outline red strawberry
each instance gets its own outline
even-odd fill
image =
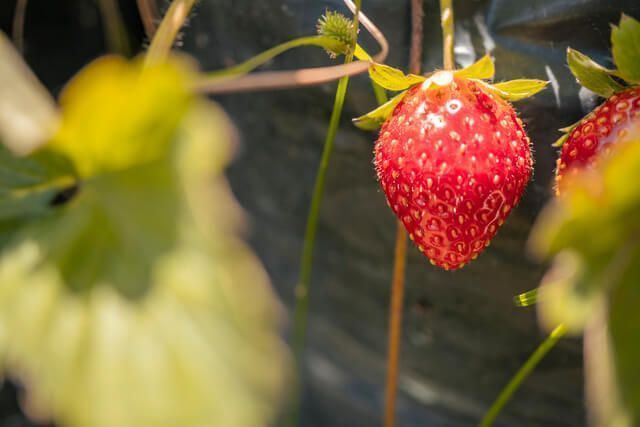
[[[531,175],[533,162],[528,138],[512,106],[478,82],[454,76],[448,72],[442,72],[433,79],[439,83],[417,85],[410,89],[381,128],[380,135],[375,147],[375,161],[378,177],[390,207],[403,223],[410,237],[431,262],[447,270],[459,268],[476,257],[488,245],[511,210],[518,202]]]
[[[611,143],[625,137],[632,125],[640,123],[640,86],[626,90],[610,97],[582,120],[572,129],[562,147],[560,156],[557,161],[556,180],[556,191],[559,195],[562,191],[562,183],[566,181],[566,177],[585,167],[590,167],[600,156],[599,152],[605,154],[611,149]]]

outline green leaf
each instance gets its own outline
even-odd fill
[[[358,44],[356,44],[354,55],[357,59],[364,61],[372,61],[372,57]]]
[[[594,310],[601,301],[602,293],[598,285],[586,280],[587,273],[583,258],[574,251],[567,249],[556,256],[552,267],[544,277],[539,288],[537,297],[539,318],[544,327],[549,330],[560,324],[564,325],[570,333],[577,334],[582,332]]]
[[[637,302],[640,295],[640,249],[636,240],[633,244],[623,262],[616,261],[616,274],[608,280],[606,293],[599,304],[591,310],[589,323],[584,333],[585,375],[587,394],[592,404],[588,406],[590,417],[596,425],[612,425],[624,427],[633,427],[640,423],[640,378],[637,367],[637,361],[640,356],[640,346],[637,339],[637,332],[640,325],[640,313],[637,309]]]
[[[640,425],[640,372],[637,367],[640,356],[640,344],[638,340],[638,330],[640,326],[640,312],[637,304],[640,299],[640,255],[637,251],[628,269],[620,276],[621,280],[612,289],[608,299],[607,316],[601,326],[600,333],[607,334],[609,339],[604,342],[605,347],[584,346],[591,363],[586,365],[587,370],[586,377],[590,380],[590,393],[600,397],[594,401],[596,416],[601,422],[611,425],[630,427]],[[602,381],[601,378],[606,375],[610,376],[610,381]],[[586,337],[586,343],[590,344],[590,337]]]
[[[52,416],[58,426],[76,427],[272,426],[281,395],[287,389],[285,367],[290,365],[279,331],[280,310],[262,267],[240,238],[240,213],[222,173],[231,153],[233,129],[221,110],[200,99],[186,100],[177,93],[185,84],[180,64],[168,63],[151,71],[141,71],[138,64],[100,60],[71,82],[65,96],[65,126],[53,147],[69,155],[83,172],[77,194],[64,205],[21,223],[0,254],[0,369],[20,379],[28,391],[28,406],[37,416]],[[92,105],[102,121],[78,110]],[[0,242],[9,226],[17,224],[0,220]],[[151,105],[164,100],[179,102],[175,105]],[[107,138],[124,137],[105,146]],[[151,154],[135,146],[143,143]]]
[[[50,147],[71,159],[81,177],[88,177],[104,172],[120,170],[158,159],[166,150],[173,138],[175,130],[194,98],[189,87],[191,72],[185,64],[175,61],[158,63],[144,68],[140,59],[132,65],[119,57],[104,57],[94,62],[81,71],[65,89],[60,98],[60,103],[64,113],[60,130],[52,140]]]
[[[611,76],[610,71],[595,62],[585,55],[570,48],[567,51],[567,62],[572,73],[581,85],[602,97],[607,98],[619,91],[625,88],[615,81]]]
[[[526,307],[537,304],[538,298],[538,288],[519,294],[514,297],[514,304],[519,307]]]
[[[406,94],[405,90],[374,110],[362,116],[353,119],[354,126],[364,130],[375,130],[379,128],[393,112],[398,103],[403,99]]]
[[[555,199],[544,209],[532,231],[530,245],[534,253],[543,258],[555,258],[554,267],[544,280],[540,289],[539,308],[542,318],[547,326],[552,327],[564,322],[570,330],[576,331],[585,326],[594,308],[601,300],[605,292],[618,278],[619,264],[627,262],[640,217],[640,188],[626,184],[640,180],[640,129],[630,129],[630,139],[614,142],[617,146],[611,156],[600,160],[597,168],[586,169],[574,176],[566,176],[570,181],[566,183],[562,196]]]
[[[19,154],[29,153],[49,140],[58,127],[59,119],[53,100],[47,91],[40,83],[4,34],[0,31],[0,142],[9,148],[13,152]]]
[[[454,73],[457,77],[479,79],[490,79],[494,77],[495,71],[495,67],[492,58],[488,55],[484,55],[480,60],[469,66],[459,70],[454,71]]]
[[[629,16],[623,14],[618,26],[613,26],[611,34],[611,39],[613,58],[618,70],[618,74],[626,81],[633,84],[640,84],[640,22]]]
[[[373,63],[369,69],[370,78],[379,85],[387,90],[398,91],[404,90],[415,84],[420,83],[426,80],[426,77],[412,74],[405,75],[401,70],[382,64]]]
[[[23,219],[46,214],[52,210],[52,203],[57,194],[77,184],[72,165],[64,158],[49,151],[40,151],[26,157],[18,157],[12,153],[5,147],[0,145],[0,221],[12,219]]]
[[[568,138],[569,137],[569,133],[568,131],[565,133],[556,140],[552,145],[553,147],[557,147],[558,148],[562,147]]]
[[[502,82],[491,85],[492,88],[497,91],[502,98],[511,101],[516,101],[530,97],[543,90],[549,82],[533,79],[516,79],[510,81]]]

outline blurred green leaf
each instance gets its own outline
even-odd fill
[[[60,130],[52,140],[51,148],[70,158],[76,166],[80,177],[87,177],[106,172],[120,170],[157,159],[165,153],[180,122],[194,98],[189,89],[190,71],[182,62],[163,62],[143,68],[140,59],[133,67],[123,59],[113,56],[96,60],[75,77],[62,93],[60,103],[64,113]]]
[[[572,175],[562,194],[548,205],[534,227],[531,238],[531,247],[537,255],[554,259],[553,265],[539,289],[538,312],[542,322],[548,329],[561,324],[574,333],[584,331],[586,388],[593,425],[600,426],[631,427],[640,425],[640,375],[636,365],[640,355],[638,332],[640,328],[640,313],[637,308],[640,297],[640,187],[634,184],[640,180],[640,123],[628,129],[628,135],[613,142],[611,154],[600,153],[595,165]]]
[[[52,416],[58,426],[70,427],[210,427],[270,426],[287,386],[285,367],[289,364],[286,349],[279,335],[280,310],[260,264],[240,238],[241,216],[222,173],[231,153],[234,130],[220,109],[203,100],[195,99],[188,92],[189,71],[179,60],[142,70],[141,65],[111,58],[97,61],[71,82],[63,97],[63,128],[48,148],[69,157],[80,174],[77,194],[66,203],[20,224],[0,255],[0,366],[19,378],[28,390],[27,409],[38,417]],[[39,213],[43,202],[34,199],[29,206]],[[12,222],[0,222],[0,240]],[[42,172],[45,183],[49,173]]]
[[[19,218],[24,219],[31,216],[45,214],[51,210],[55,195],[77,184],[72,165],[65,158],[48,151],[40,151],[26,157],[19,157],[10,152],[6,147],[0,145],[0,221]]]
[[[459,70],[454,71],[454,73],[457,77],[479,79],[490,79],[494,77],[495,72],[495,68],[494,63],[492,59],[489,55],[484,55],[481,59],[474,63],[469,66]]]
[[[567,51],[567,62],[572,73],[581,85],[602,97],[607,98],[619,91],[625,88],[613,79],[610,71],[595,62],[585,55],[573,49],[569,48]]]
[[[629,16],[623,14],[618,26],[613,26],[611,34],[611,41],[613,58],[618,70],[618,75],[628,82],[637,84],[640,83],[640,22]]]
[[[383,64],[373,63],[369,68],[369,74],[371,79],[376,83],[387,90],[396,91],[404,90],[415,84],[420,83],[426,80],[426,77],[413,74],[405,75],[403,71]]]
[[[640,311],[637,306],[640,299],[640,252],[637,245],[632,261],[628,263],[628,267],[620,277],[620,281],[611,290],[608,302],[608,317],[607,322],[609,343],[610,349],[604,353],[610,357],[611,361],[596,359],[600,364],[610,363],[610,367],[597,365],[590,367],[596,371],[587,374],[597,378],[601,371],[612,370],[613,384],[617,389],[607,390],[605,384],[598,384],[602,389],[597,393],[608,392],[609,396],[602,396],[603,402],[596,401],[604,425],[628,426],[630,427],[640,425],[640,369],[638,369],[638,360],[640,360],[640,343],[638,339],[638,332],[640,328]],[[606,403],[613,396],[619,398],[619,402],[614,402],[613,406],[619,408],[618,413],[607,415],[605,411],[612,405]],[[603,350],[594,348],[594,352]]]
[[[362,116],[353,119],[354,126],[364,130],[375,130],[379,128],[393,112],[396,106],[400,103],[406,94],[405,90],[385,103],[368,113]]]

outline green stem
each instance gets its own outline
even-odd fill
[[[527,307],[536,304],[538,300],[538,288],[520,294],[514,297],[514,305],[521,307]]]
[[[307,219],[301,260],[299,280],[295,290],[294,326],[292,344],[298,372],[301,379],[303,371],[303,363],[308,321],[310,284],[313,261],[313,253],[321,204],[329,162],[333,150],[334,142],[343,108],[348,84],[349,76],[340,78],[336,91],[333,108],[321,158],[315,181],[309,213]],[[290,426],[298,426],[300,405],[299,397],[292,404],[289,422]],[[358,18],[358,13],[361,7],[361,0],[356,0],[356,12],[354,18],[354,40],[357,40]],[[344,64],[353,62],[355,48],[355,43],[353,48],[345,57]]]
[[[100,0],[99,4],[101,11],[102,19],[105,31],[107,45],[110,51],[114,53],[118,53],[124,55],[128,55],[130,52],[129,42],[121,14],[116,0]]]
[[[317,35],[302,37],[285,42],[269,49],[240,64],[221,70],[206,73],[205,78],[226,77],[236,76],[248,73],[263,64],[277,56],[291,49],[302,46],[318,46],[332,51],[337,50],[340,42],[330,37]]]
[[[441,22],[443,38],[443,65],[446,70],[452,70],[455,68],[453,47],[454,41],[454,18],[453,13],[452,0],[440,0],[440,4]]]
[[[177,35],[179,31],[197,0],[173,0],[152,40],[146,56],[146,63],[148,64],[161,61],[166,59]]]
[[[479,427],[490,427],[505,405],[522,383],[528,376],[531,372],[544,357],[555,345],[566,332],[564,325],[558,325],[538,347],[525,363],[521,367],[501,392],[488,411],[479,425]]]

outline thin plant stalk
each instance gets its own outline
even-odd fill
[[[316,85],[333,81],[345,76],[350,76],[366,72],[370,65],[370,60],[362,60],[344,64],[322,67],[307,68],[295,70],[258,72],[247,75],[237,75],[231,81],[228,77],[212,76],[203,76],[194,83],[194,89],[200,92],[211,94],[231,93],[248,91],[282,89]],[[358,22],[366,29],[379,45],[380,51],[370,59],[375,62],[382,63],[387,56],[389,49],[388,43],[384,35],[370,19],[361,11],[356,11],[356,7],[352,0],[343,0],[346,5],[357,17]]]
[[[478,427],[491,427],[496,418],[503,408],[523,382],[538,364],[545,356],[566,333],[566,328],[562,325],[558,325],[538,347],[512,378],[498,396],[480,423]]]
[[[117,0],[99,0],[99,6],[101,11],[102,21],[105,28],[105,35],[108,48],[111,52],[125,55],[129,54],[129,43]]]
[[[157,28],[158,13],[157,6],[154,0],[137,0],[137,5],[139,13],[147,38],[150,39],[154,36]]]
[[[253,57],[246,61],[234,66],[220,70],[206,73],[207,77],[211,78],[216,77],[233,77],[248,73],[263,64],[281,54],[291,49],[303,46],[311,46],[326,47],[329,41],[334,40],[326,36],[314,35],[316,36],[307,36],[293,39],[273,47]]]
[[[25,19],[28,0],[17,0],[13,19],[12,28],[12,38],[18,52],[24,53],[24,33]]]
[[[394,255],[394,265],[391,289],[388,334],[387,367],[385,392],[384,427],[393,427],[395,423],[395,412],[397,396],[399,365],[401,345],[403,308],[404,304],[407,239],[407,234],[402,223],[398,220]],[[420,74],[422,58],[423,22],[423,0],[411,0],[411,7],[411,42],[409,56],[409,71],[414,74]]]
[[[300,274],[298,283],[295,289],[294,327],[292,340],[294,355],[298,373],[302,379],[304,355],[308,325],[310,284],[313,261],[313,253],[321,204],[329,162],[333,150],[334,142],[343,108],[349,81],[349,76],[343,76],[339,81],[335,96],[333,108],[312,195],[311,203],[306,225],[300,268]],[[348,64],[353,61],[357,35],[359,13],[361,6],[361,0],[356,0],[356,8],[354,14],[354,44],[349,52],[345,56],[344,64]],[[290,426],[297,426],[299,422],[300,400],[299,396],[302,390],[300,387],[297,398],[293,403],[289,420]]]
[[[146,56],[146,60],[147,64],[161,61],[166,59],[180,30],[184,24],[190,12],[197,0],[173,0],[169,8],[165,14],[152,40]]]
[[[443,39],[443,65],[445,70],[451,70],[455,68],[454,57],[454,16],[452,4],[452,0],[440,0],[441,23]]]
[[[397,394],[399,363],[402,329],[402,319],[404,300],[407,239],[407,234],[402,223],[398,220],[397,225],[396,240],[394,254],[394,266],[391,293],[388,334],[387,376],[386,377],[385,398],[384,427],[393,427],[395,424],[395,409]]]

